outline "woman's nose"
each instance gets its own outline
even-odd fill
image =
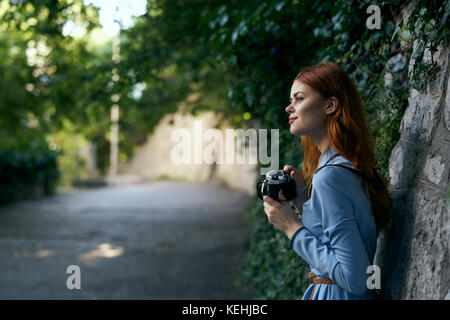
[[[286,112],[291,113],[294,111],[294,107],[293,109],[292,104],[291,104],[287,106],[285,110]]]

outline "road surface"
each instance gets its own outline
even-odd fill
[[[239,272],[239,267],[244,255],[244,245],[246,239],[243,212],[248,197],[244,193],[230,190],[218,185],[182,182],[159,181],[143,184],[80,190],[43,199],[23,201],[0,209],[0,299],[251,299],[251,293],[234,287],[233,282]],[[80,266],[80,289],[68,289],[66,280],[74,274],[65,272],[70,265]],[[72,276],[70,283],[75,284]]]

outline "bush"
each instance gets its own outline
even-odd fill
[[[0,204],[9,203],[17,199],[25,197],[28,189],[35,187],[41,187],[45,195],[49,195],[54,193],[56,183],[60,175],[57,165],[56,160],[60,153],[49,149],[48,145],[43,141],[33,141],[14,147],[10,146],[0,146]]]

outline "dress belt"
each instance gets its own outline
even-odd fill
[[[334,284],[334,283],[331,279],[325,278],[317,278],[315,274],[313,272],[309,272],[309,279],[311,279],[314,284],[309,300],[312,300],[316,284]]]

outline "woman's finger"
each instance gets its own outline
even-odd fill
[[[294,179],[296,181],[300,181],[300,178],[298,173],[297,170],[293,169],[290,173],[290,177]]]
[[[265,202],[266,202],[272,207],[276,207],[274,208],[278,207],[278,202],[266,195],[263,198]]]
[[[296,170],[292,170],[290,175],[291,177],[295,182],[298,187],[303,188],[305,184],[305,182],[302,175],[297,172]]]
[[[266,208],[269,206],[269,203],[267,202],[265,197],[267,196],[264,196],[263,199],[264,200],[263,203],[263,207]]]
[[[300,170],[291,165],[285,165],[283,170],[292,178],[296,181],[300,182],[301,181],[300,177],[301,173]]]

